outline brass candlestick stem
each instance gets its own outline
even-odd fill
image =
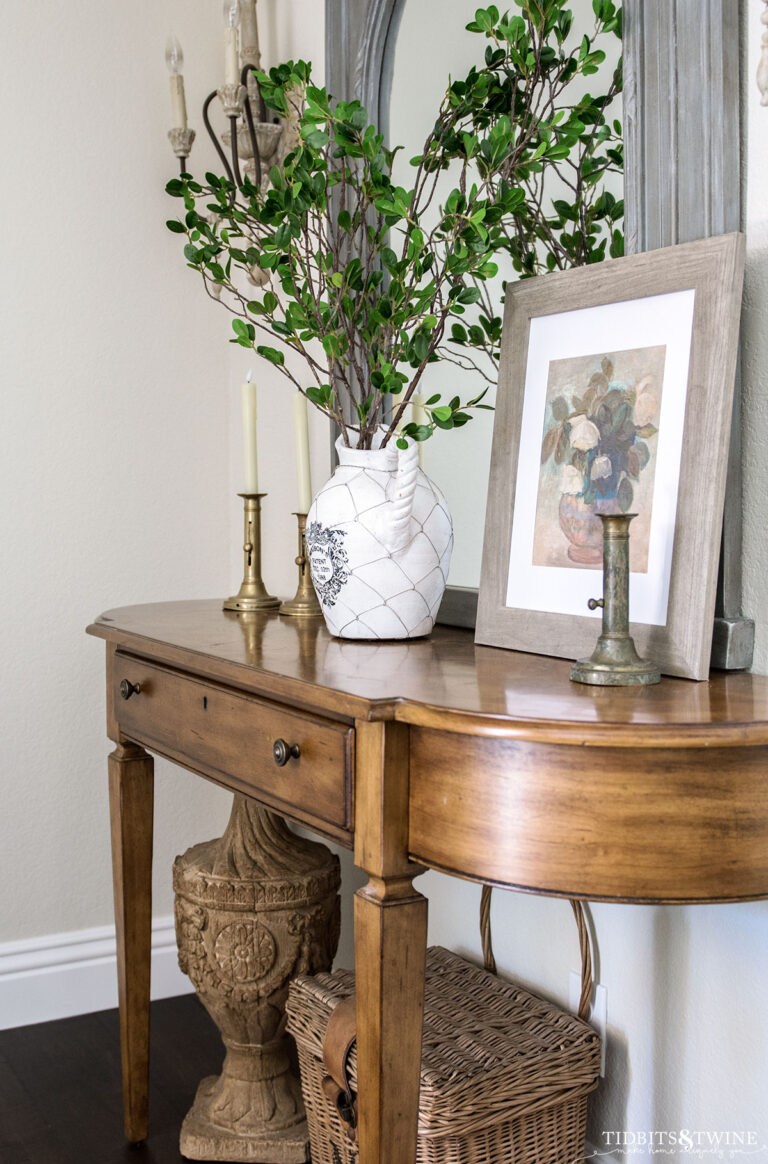
[[[223,604],[223,610],[244,611],[250,612],[277,609],[280,605],[280,600],[268,594],[261,576],[261,500],[267,494],[259,493],[241,493],[244,503],[244,574],[240,589],[237,594],[226,599]]]
[[[295,560],[298,568],[298,585],[296,594],[293,599],[283,602],[280,608],[280,614],[295,617],[316,617],[322,615],[322,610],[313,587],[306,549],[305,535],[307,515],[303,513],[296,513],[298,525],[298,555]]]
[[[602,631],[592,657],[574,662],[570,674],[571,680],[585,684],[614,686],[625,685],[648,685],[660,682],[660,672],[653,664],[640,658],[629,630],[629,524],[637,514],[600,515],[603,525],[603,599],[589,599],[589,608],[593,610],[600,606],[603,610]]]

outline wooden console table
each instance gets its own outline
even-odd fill
[[[144,1139],[147,1121],[153,762],[148,748],[223,786],[247,795],[351,849],[369,879],[355,900],[361,1164],[414,1164],[427,904],[412,883],[423,866],[519,890],[592,899],[664,903],[738,901],[768,896],[768,679],[742,673],[716,674],[708,684],[667,679],[654,688],[599,689],[570,684],[564,661],[475,646],[469,632],[440,628],[426,641],[370,645],[332,640],[319,622],[223,613],[217,600],[128,607],[106,613],[87,629],[107,641],[107,732],[117,746],[109,760],[126,1136]],[[300,753],[278,765],[272,746],[280,740]]]

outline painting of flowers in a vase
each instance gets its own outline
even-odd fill
[[[659,418],[666,352],[666,345],[554,360],[549,363],[533,550],[533,565],[577,567],[599,569],[602,565],[602,526],[598,514],[636,512],[630,547],[630,569],[641,574],[647,571]]]

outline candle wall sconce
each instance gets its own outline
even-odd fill
[[[267,110],[256,79],[261,64],[256,7],[256,0],[224,0],[225,46],[224,82],[207,96],[202,106],[202,119],[229,181],[239,188],[246,177],[253,185],[264,188],[268,183],[270,166],[281,163],[298,142],[298,128],[293,114],[282,120]],[[183,78],[183,57],[178,40],[172,35],[166,49],[166,62],[171,75],[171,101],[175,124],[168,135],[182,174],[189,172],[188,161],[196,132],[187,126]],[[218,136],[211,123],[210,110],[217,97],[230,126]]]

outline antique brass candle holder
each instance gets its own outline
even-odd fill
[[[267,494],[259,493],[241,493],[244,503],[244,576],[238,593],[226,599],[223,604],[223,609],[244,612],[274,610],[280,606],[280,600],[268,594],[261,575],[261,500]]]
[[[306,551],[306,542],[305,537],[307,514],[296,512],[298,527],[298,554],[295,560],[298,570],[298,584],[296,593],[293,599],[283,602],[279,611],[281,615],[296,617],[317,617],[323,614],[312,583],[308,557]]]
[[[629,525],[636,514],[600,515],[603,526],[603,599],[589,599],[588,605],[591,610],[603,607],[602,631],[592,656],[573,663],[570,674],[570,680],[586,684],[612,686],[656,684],[660,681],[660,672],[652,663],[640,658],[629,630]]]

